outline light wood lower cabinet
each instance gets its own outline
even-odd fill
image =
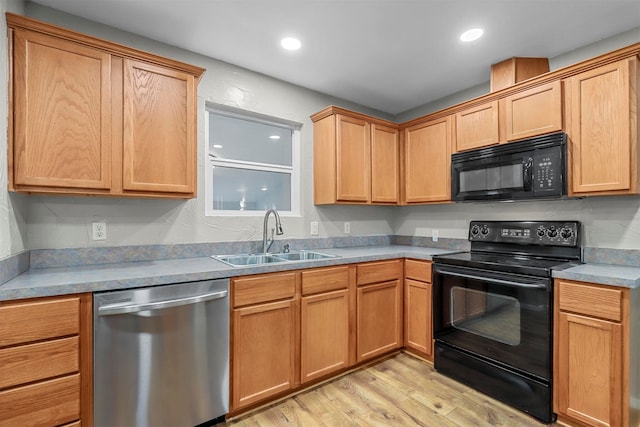
[[[357,341],[356,345],[357,353],[357,363],[403,347],[402,334],[402,306],[402,260],[394,260],[361,264],[357,265],[357,322],[356,329]]]
[[[233,293],[232,352],[232,381],[231,410],[247,406],[294,387],[296,383],[298,336],[298,302],[296,292],[299,280],[299,273],[275,273],[270,274],[233,279],[232,284]]]
[[[90,427],[93,423],[92,346],[92,294],[0,302],[0,427],[36,425],[49,426],[75,423]]]
[[[432,314],[432,303],[431,262],[418,260],[406,259],[405,263],[404,302],[404,346],[416,352],[427,359],[433,361],[433,337]]]
[[[300,348],[301,370],[301,380],[303,384],[347,368],[350,364],[351,287],[350,283],[354,283],[355,268],[351,266],[340,266],[303,271],[301,285],[302,289],[301,308],[301,344]]]
[[[632,410],[630,406],[630,393],[635,393],[637,398],[639,377],[637,379],[638,368],[630,365],[630,356],[637,353],[637,342],[633,351],[630,347],[630,289],[563,280],[557,280],[555,284],[556,314],[554,342],[555,346],[554,365],[554,409],[561,420],[582,425],[603,427],[638,426],[638,408]],[[637,364],[637,358],[632,363]]]

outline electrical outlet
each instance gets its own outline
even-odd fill
[[[107,240],[107,234],[106,223],[102,222],[95,222],[93,223],[92,224],[92,238],[94,241],[97,240]]]
[[[433,242],[437,242],[439,237],[439,230],[435,229],[433,229],[432,232],[432,240]]]
[[[344,225],[344,233],[346,234],[350,234],[350,222],[345,222]]]
[[[319,223],[316,221],[311,221],[310,224],[310,235],[315,236],[317,236],[319,233]]]

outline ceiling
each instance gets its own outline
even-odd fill
[[[491,64],[513,57],[554,57],[580,47],[640,26],[640,0],[294,0],[31,0],[37,3],[195,52],[394,115],[462,90],[488,81]],[[485,35],[477,41],[465,44],[458,40],[460,33],[472,27],[484,27]],[[293,35],[302,41],[302,48],[296,52],[284,51],[279,45],[280,38]]]

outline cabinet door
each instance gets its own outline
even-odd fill
[[[349,345],[349,290],[342,290],[301,298],[301,383],[306,382],[348,367]]]
[[[123,110],[123,190],[128,190],[164,193],[182,193],[186,195],[194,195],[196,186],[196,127],[195,80],[192,75],[138,61],[124,59]]]
[[[443,201],[451,201],[450,179],[451,175],[450,166],[451,158],[452,116],[447,117],[411,127],[405,130],[404,148],[404,203],[413,203]]]
[[[432,334],[432,284],[421,282],[409,279],[405,279],[405,332],[404,334],[405,346],[418,351],[431,358],[433,353]]]
[[[499,142],[498,107],[498,101],[492,101],[460,112],[456,114],[456,152],[496,144]]]
[[[623,381],[622,366],[622,325],[620,324],[589,317],[560,312],[558,322],[558,332],[556,354],[558,361],[555,383],[556,391],[556,411],[593,426],[621,426],[623,409],[622,400]]]
[[[337,189],[336,197],[338,201],[357,202],[366,202],[370,200],[370,124],[364,120],[338,114],[336,117],[337,139],[336,143]]]
[[[565,88],[567,92],[567,126],[570,143],[571,193],[576,195],[606,193],[608,192],[622,194],[636,192],[637,170],[637,130],[634,122],[637,118],[637,58],[620,61],[585,72],[567,79]]]
[[[111,185],[111,58],[109,54],[83,45],[22,29],[14,29],[13,60],[14,101],[13,110],[13,159],[9,159],[9,164],[13,163],[13,179],[15,187],[27,186],[101,190],[107,193]]]
[[[375,203],[398,203],[399,179],[399,152],[398,131],[395,129],[375,124],[371,124],[371,201]]]
[[[295,356],[296,352],[295,325],[296,321],[294,301],[289,300],[235,309],[233,313],[233,320],[232,387],[232,409],[237,409],[294,387],[295,371]]]
[[[556,81],[509,96],[505,99],[506,115],[506,139],[510,141],[562,130],[562,102],[561,81]]]
[[[401,347],[402,343],[402,303],[401,284],[400,280],[396,280],[378,284],[359,287],[357,291],[357,362],[365,360]]]

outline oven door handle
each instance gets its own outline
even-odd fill
[[[493,283],[501,284],[516,287],[532,289],[547,289],[548,285],[548,281],[545,279],[538,283],[525,283],[503,279],[481,274],[468,274],[462,273],[439,266],[436,266],[434,270],[436,272],[452,276],[475,280],[482,280],[489,281]]]

